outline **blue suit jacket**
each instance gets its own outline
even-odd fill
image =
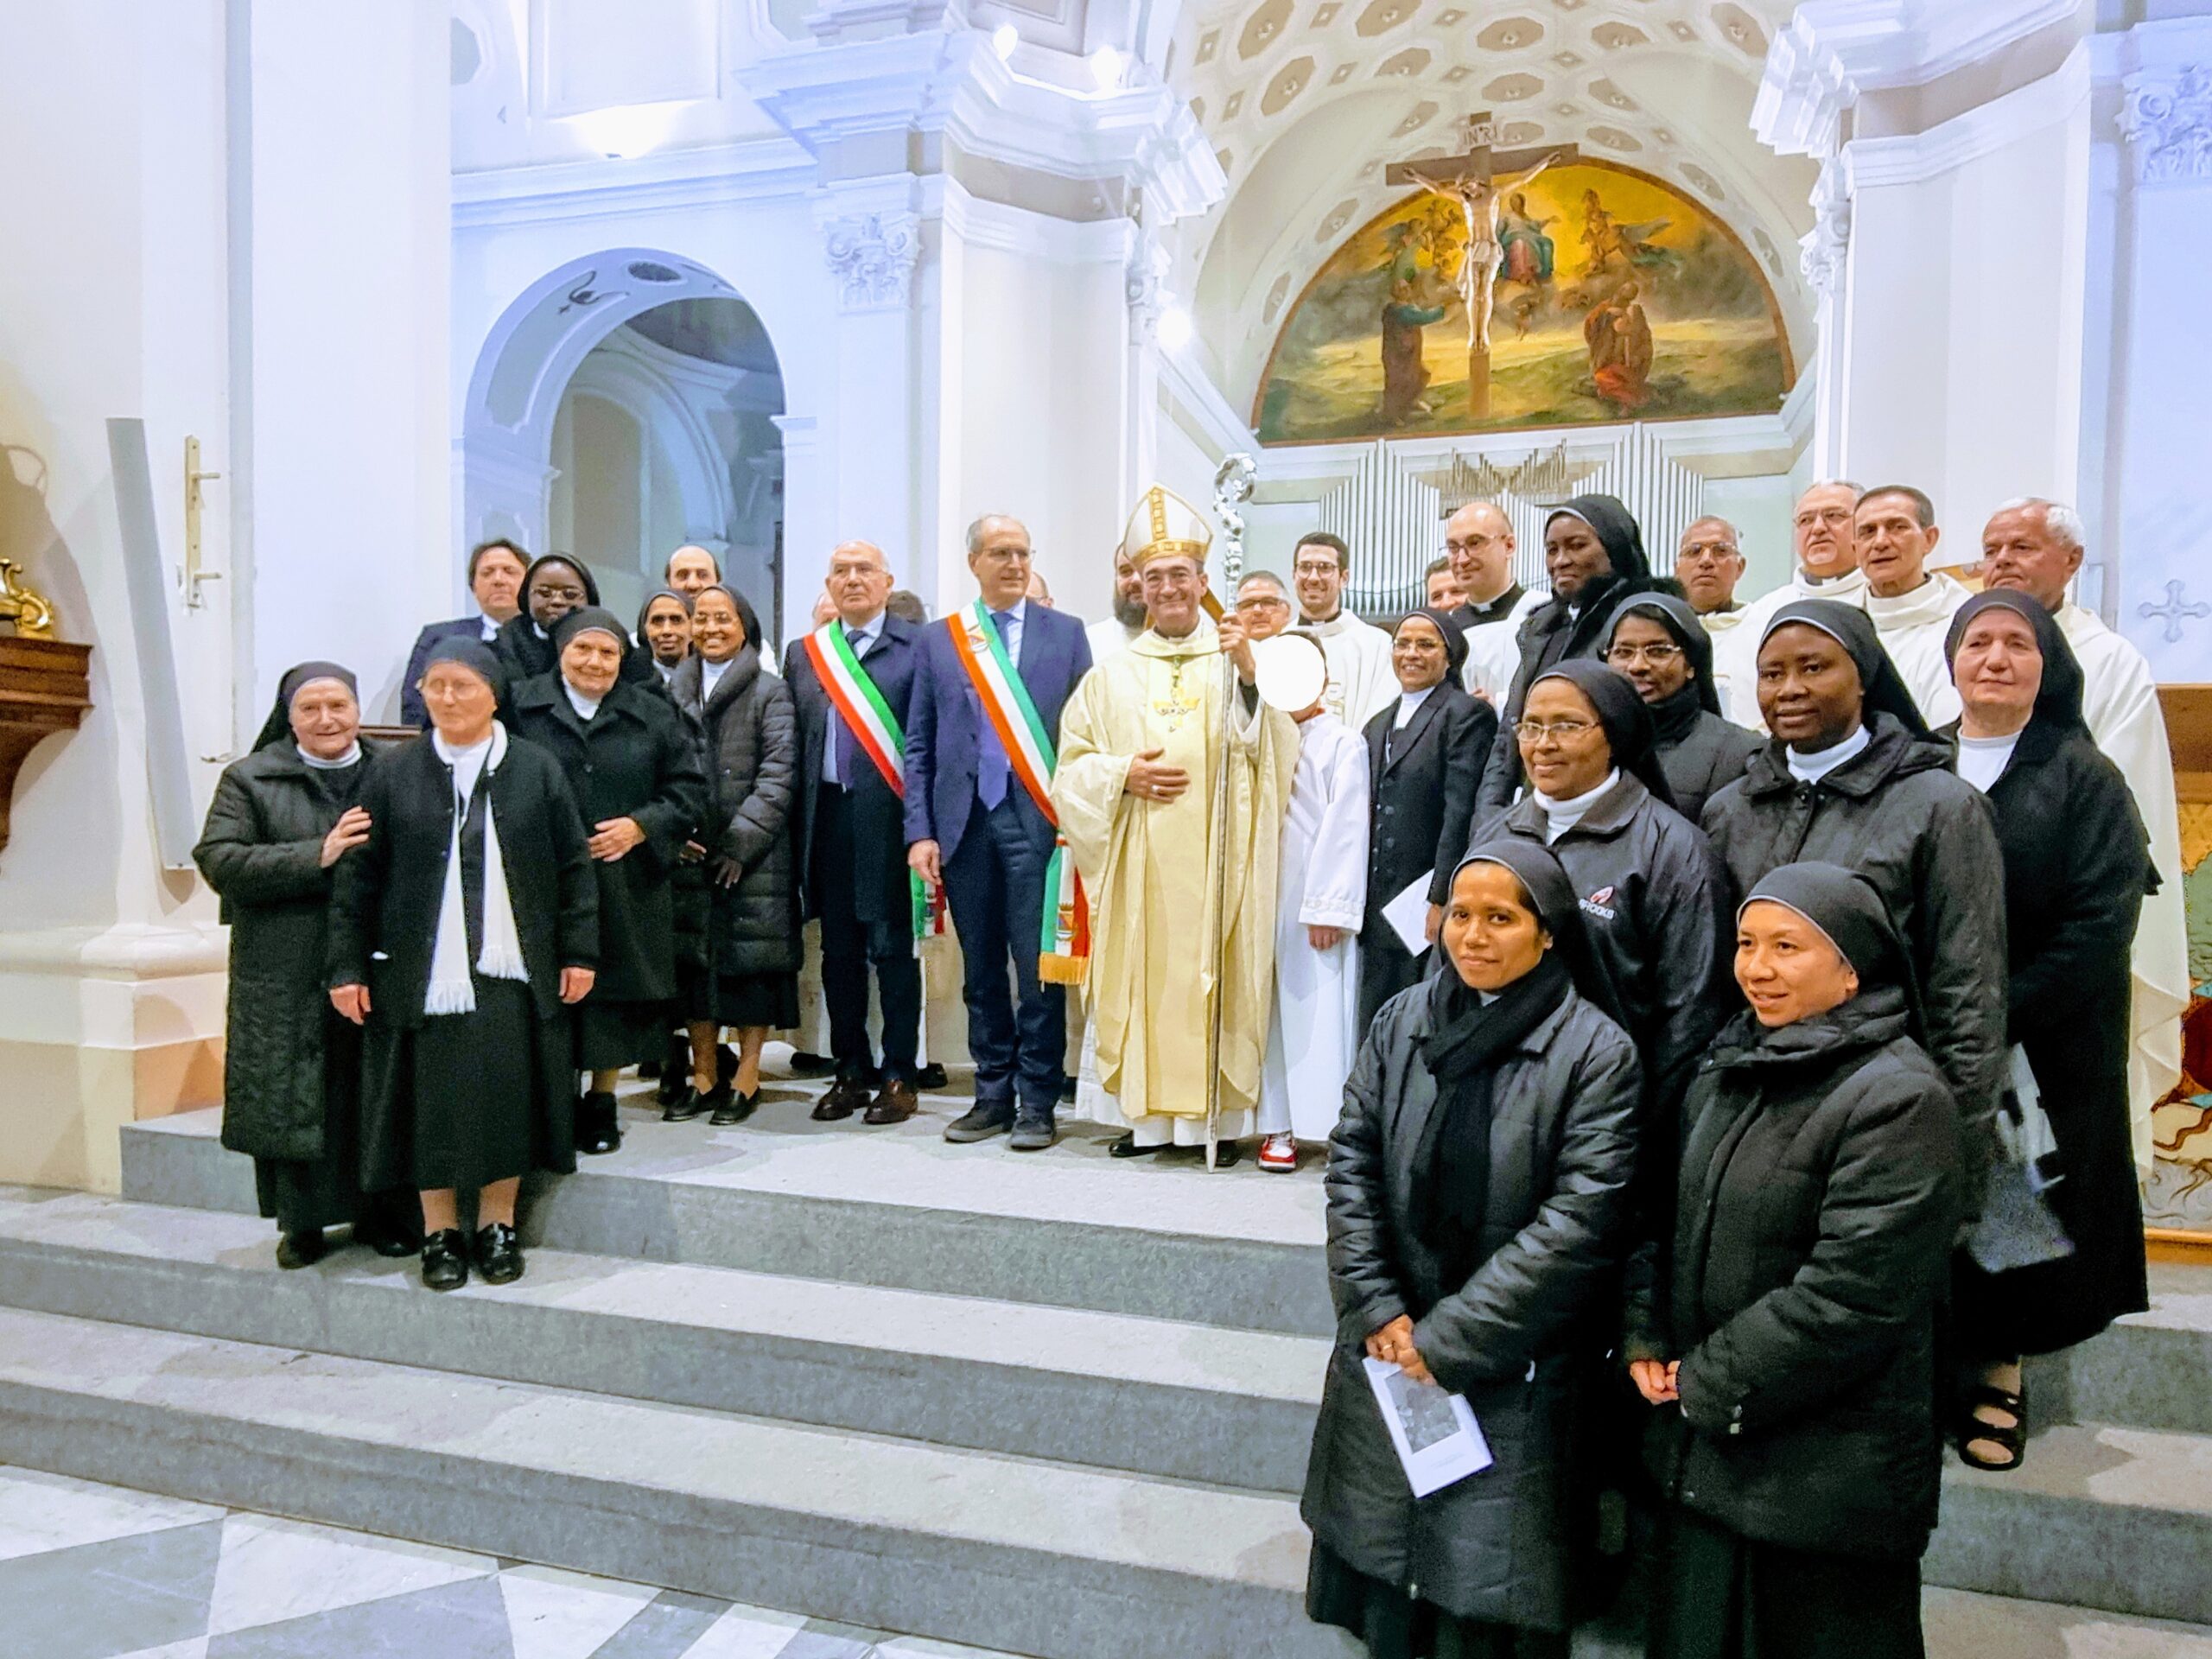
[[[935,839],[948,860],[959,844],[975,803],[981,735],[987,717],[943,619],[925,628],[918,653],[920,661],[906,734],[905,819],[906,842]],[[1092,664],[1086,631],[1081,620],[1031,601],[1026,608],[1015,669],[1056,747],[1065,704]],[[1049,850],[1054,832],[1016,777],[1009,778],[1009,795],[1039,850]]]
[[[402,680],[400,711],[401,723],[427,731],[430,723],[417,686],[430,653],[442,639],[458,635],[479,638],[481,623],[480,617],[472,616],[428,624],[419,632]]]
[[[910,900],[899,800],[862,751],[854,749],[855,776],[847,780],[855,848],[855,912],[864,922],[891,923],[907,914]],[[823,775],[830,728],[838,718],[801,637],[786,646],[783,675],[794,699],[800,733],[799,785],[792,817],[804,914],[810,918],[821,913],[821,897],[815,886],[814,838],[819,826],[815,804]],[[880,634],[861,663],[904,731],[911,729],[910,707],[921,629],[887,613]]]

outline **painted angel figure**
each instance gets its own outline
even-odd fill
[[[1459,202],[1467,239],[1455,284],[1468,315],[1470,351],[1491,351],[1494,287],[1504,257],[1499,236],[1497,189],[1506,181],[1496,178],[1433,179],[1409,167],[1405,175],[1427,192]],[[1562,156],[1557,151],[1510,182],[1523,189]]]

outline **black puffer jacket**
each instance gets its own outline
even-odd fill
[[[1750,757],[1764,745],[1759,736],[1696,704],[1694,698],[1685,704],[1681,695],[1651,708],[1659,760],[1678,811],[1694,826],[1699,822],[1705,804],[1719,791],[1743,776]]]
[[[251,753],[226,768],[219,779],[194,859],[222,901],[221,916],[231,930],[222,1145],[254,1157],[296,1161],[318,1160],[324,1151],[326,1027],[333,1014],[324,986],[326,932],[334,872],[321,863],[324,839],[346,808],[356,802],[376,762],[369,754],[341,780],[308,767],[289,741]]]
[[[1441,1284],[1437,1255],[1411,1230],[1417,1148],[1439,1095],[1421,1050],[1431,1030],[1431,986],[1423,983],[1391,999],[1368,1033],[1350,1081],[1326,1173],[1329,1272],[1339,1322],[1301,1509],[1315,1535],[1351,1566],[1459,1615],[1557,1630],[1567,1622],[1567,1432],[1575,1332],[1616,1275],[1626,1232],[1641,1080],[1636,1052],[1623,1031],[1579,995],[1571,995],[1498,1065],[1492,1081],[1488,1195],[1479,1246],[1487,1259],[1463,1285]],[[1415,1315],[1414,1344],[1441,1384],[1467,1395],[1497,1462],[1490,1471],[1417,1501],[1412,1497],[1363,1370],[1364,1338],[1400,1314]]]
[[[1643,1061],[1647,1098],[1670,1117],[1712,1037],[1738,1002],[1732,976],[1734,931],[1726,873],[1703,834],[1681,815],[1655,799],[1642,782],[1624,772],[1618,784],[1549,848],[1575,885],[1585,931]],[[1544,846],[1548,819],[1533,796],[1476,830],[1469,849],[1501,833]]]
[[[1858,871],[1872,883],[1910,950],[1924,1013],[1928,1051],[1941,1069],[1966,1123],[1970,1212],[1978,1211],[1980,1175],[1992,1153],[1993,1119],[2005,1080],[2006,947],[2003,859],[1987,801],[1950,771],[1951,752],[1942,743],[1915,739],[1891,715],[1877,713],[1870,722],[1871,741],[1864,751],[1813,785],[1801,785],[1787,770],[1783,743],[1770,742],[1752,756],[1745,778],[1717,794],[1707,805],[1702,825],[1731,874],[1735,903],[1770,871],[1793,861],[1821,861]]]
[[[647,838],[619,861],[593,861],[600,893],[600,961],[592,997],[598,1003],[665,1001],[676,995],[672,878],[684,841],[694,833],[704,810],[705,789],[696,744],[688,724],[665,698],[630,684],[615,684],[588,722],[576,714],[557,671],[522,683],[514,692],[509,725],[515,736],[543,748],[559,763],[575,796],[588,838],[602,822],[624,816],[634,819]]]
[[[700,842],[706,847],[712,898],[708,923],[708,963],[722,975],[797,971],[801,956],[791,815],[798,758],[798,736],[792,695],[783,679],[763,672],[758,651],[749,643],[734,658],[709,697],[702,699],[703,663],[696,654],[680,664],[668,688],[677,706],[695,720],[702,744],[711,802]],[[711,881],[715,859],[734,859],[744,870],[734,887]]]
[[[1935,1417],[1935,1320],[1961,1206],[1961,1155],[1955,1107],[1934,1064],[1910,1035],[1903,993],[1885,986],[1818,1018],[1766,1032],[1746,1012],[1732,1023],[1691,1089],[1672,1240],[1643,1247],[1631,1267],[1626,1351],[1630,1358],[1680,1359],[1680,1410],[1664,1407],[1652,1427],[1653,1471],[1678,1501],[1745,1537],[1794,1549],[1868,1557],[1917,1558],[1936,1522],[1942,1448]]]

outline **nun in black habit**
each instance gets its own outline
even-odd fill
[[[1326,1171],[1328,1272],[1338,1322],[1300,1510],[1314,1535],[1306,1597],[1309,1618],[1353,1631],[1376,1659],[1501,1659],[1566,1648],[1575,1510],[1568,1465],[1569,1427],[1586,1327],[1614,1283],[1627,1236],[1641,1076],[1635,1048],[1610,1012],[1611,990],[1587,951],[1574,884],[1542,846],[1505,839],[1476,848],[1453,873],[1435,975],[1388,1002],[1363,1039]],[[1495,1460],[1490,1468],[1418,1499],[1412,1495],[1363,1369],[1370,1357],[1467,1396]]]
[[[1954,1320],[1967,1375],[1956,1431],[1962,1459],[1981,1468],[2016,1467],[2024,1452],[2024,1395],[2018,1357],[2056,1351],[2100,1333],[2117,1317],[2148,1307],[2145,1256],[2131,1134],[2127,1072],[2131,1033],[2130,952],[2144,894],[2157,886],[2145,831],[2126,779],[2097,747],[2082,718],[2083,673],[2056,620],[2028,594],[1993,589],[1970,599],[1952,620],[1946,649],[1966,713],[1942,734],[1958,746],[1960,773],[1987,796],[2003,854],[2008,965],[2006,1038],[2025,1060],[2056,1139],[2058,1179],[2045,1195],[2075,1249],[2069,1256],[1993,1275],[1961,1252],[1954,1284]]]
[[[1955,774],[1953,750],[1932,737],[1865,612],[1847,604],[1812,598],[1781,607],[1768,622],[1758,652],[1759,703],[1773,739],[1751,758],[1745,775],[1707,802],[1702,824],[1740,896],[1781,865],[1817,860],[1859,871],[1872,881],[1910,954],[1925,1012],[1929,1051],[1942,1071],[1967,1126],[1970,1209],[1979,1213],[1979,1182],[1993,1145],[1993,1122],[2005,1080],[2006,924],[2003,861],[1988,802]]]
[[[1693,825],[1698,823],[1707,798],[1741,775],[1751,755],[1760,747],[1760,738],[1724,717],[1713,670],[1713,646],[1710,636],[1688,603],[1669,594],[1652,593],[1629,596],[1613,609],[1603,640],[1605,661],[1629,678],[1649,710],[1656,747],[1676,808]]]
[[[685,842],[696,832],[707,795],[695,735],[670,700],[620,681],[620,665],[632,651],[621,623],[610,612],[588,607],[565,613],[551,629],[558,668],[517,687],[512,701],[512,733],[550,753],[562,767],[582,817],[599,888],[599,963],[592,994],[575,1010],[575,1065],[591,1075],[577,1122],[579,1151],[611,1153],[621,1140],[613,1092],[620,1069],[663,1054],[677,994],[675,900],[671,882]]]
[[[1538,676],[1566,659],[1599,657],[1611,613],[1623,597],[1655,589],[1656,582],[1636,519],[1618,499],[1605,493],[1573,497],[1551,512],[1545,524],[1546,563],[1553,596],[1529,613],[1518,634],[1522,658],[1503,709],[1491,761],[1485,771],[1473,817],[1477,825],[1485,823],[1510,803],[1524,781],[1512,733],[1529,690]]]
[[[529,1169],[574,1170],[574,1090],[569,1008],[590,993],[599,953],[599,896],[586,831],[559,764],[535,745],[514,740],[496,716],[507,689],[505,672],[489,648],[465,636],[442,641],[428,659],[421,685],[434,730],[382,759],[361,794],[370,820],[366,841],[340,862],[326,955],[332,1005],[365,1029],[363,1179],[371,1190],[412,1188],[422,1195],[424,1283],[442,1291],[465,1284],[472,1265],[488,1283],[509,1283],[524,1271],[513,1218],[521,1176]],[[460,1230],[458,1193],[476,1192],[478,1228],[472,1240]]]
[[[228,766],[219,779],[194,857],[231,928],[222,1145],[253,1158],[260,1213],[278,1224],[280,1267],[306,1267],[327,1252],[324,1228],[352,1224],[355,1240],[391,1256],[412,1253],[416,1230],[404,1207],[362,1200],[358,1176],[361,1033],[330,1007],[323,988],[326,924],[335,866],[369,836],[369,817],[358,803],[374,763],[360,741],[356,677],[340,664],[315,660],[287,671],[254,752]]]
[[[1735,974],[1747,1003],[1723,1031],[1688,1094],[1671,1224],[1641,1244],[1630,1268],[1624,1347],[1635,1385],[1655,1407],[1648,1461],[1669,1502],[1667,1555],[1649,1650],[1662,1659],[1921,1659],[1919,1561],[1936,1518],[1942,1450],[1935,1417],[1936,1325],[1964,1186],[1957,1110],[1923,1039],[1910,956],[1873,885],[1830,863],[1800,863],[1766,873],[1739,912]]]
[[[561,554],[546,554],[531,562],[522,583],[523,609],[501,627],[493,646],[513,685],[556,671],[558,654],[551,631],[569,612],[602,605],[599,588],[590,569],[581,559]],[[626,654],[620,675],[626,683],[652,686],[661,683],[647,652]]]

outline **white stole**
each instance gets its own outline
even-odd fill
[[[433,734],[434,749],[453,772],[455,795],[452,832],[424,1010],[427,1016],[474,1013],[477,1003],[467,957],[466,924],[461,870],[461,833],[471,793],[480,782],[488,791],[490,779],[505,758],[509,739],[502,723],[494,721],[489,740],[465,750],[451,747],[442,735]],[[525,982],[528,976],[509,895],[492,799],[486,792],[482,946],[475,969],[487,977]]]

